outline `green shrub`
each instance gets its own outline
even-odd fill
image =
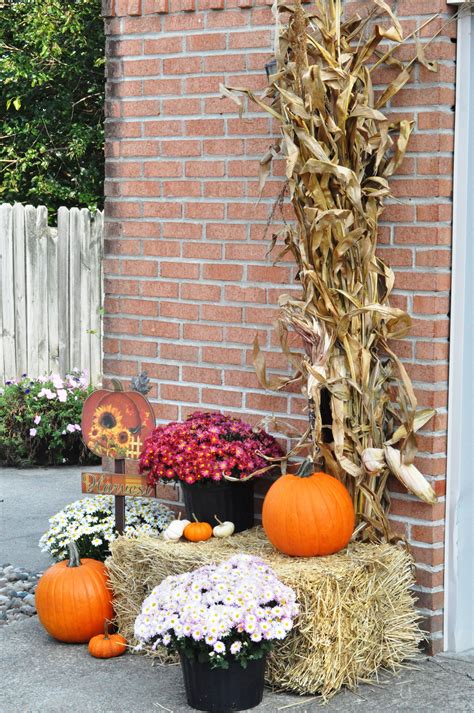
[[[82,442],[80,423],[83,403],[93,389],[89,386],[86,374],[75,371],[63,379],[58,376],[31,378],[24,374],[22,378],[4,382],[5,386],[0,388],[0,462],[5,465],[16,466],[72,464],[98,462]]]
[[[100,0],[15,0],[0,9],[0,202],[17,202],[47,205],[51,216],[59,206],[101,208],[103,201],[104,153],[103,149],[104,97],[104,64],[105,44]]]

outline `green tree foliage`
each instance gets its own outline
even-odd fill
[[[60,205],[101,207],[103,200],[104,43],[103,23],[100,14],[101,0],[11,0],[0,9],[0,202],[44,204],[52,214]]]

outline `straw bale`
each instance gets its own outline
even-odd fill
[[[267,683],[275,689],[304,694],[331,696],[343,686],[354,688],[358,683],[372,681],[382,669],[398,670],[404,662],[416,656],[421,636],[411,588],[413,581],[413,561],[406,548],[389,544],[351,543],[347,549],[330,557],[312,558],[292,558],[276,552],[259,527],[229,538],[221,539],[213,538],[204,543],[167,542],[162,539],[149,537],[132,538],[120,537],[111,546],[111,556],[106,562],[115,596],[115,611],[120,632],[133,642],[133,625],[145,596],[167,576],[192,570],[202,565],[220,561],[240,551],[260,556],[272,566],[282,581],[295,589],[301,610],[292,633],[270,653],[267,669]],[[161,648],[155,654],[163,663],[175,660]]]

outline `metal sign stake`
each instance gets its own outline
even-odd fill
[[[125,496],[121,495],[115,495],[115,525],[116,529],[119,534],[123,534],[125,529]],[[115,465],[114,472],[118,474],[125,474],[125,459],[115,459],[114,463]]]

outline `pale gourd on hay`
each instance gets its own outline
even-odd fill
[[[403,662],[415,656],[421,637],[412,594],[409,589],[413,582],[412,560],[405,548],[387,544],[352,543],[345,551],[329,557],[301,559],[288,557],[275,551],[259,527],[228,538],[211,540],[199,543],[170,542],[150,537],[131,538],[119,537],[111,546],[112,555],[106,562],[115,597],[114,605],[120,632],[132,643],[134,621],[147,594],[167,576],[192,570],[202,565],[223,560],[238,552],[245,552],[263,557],[274,569],[281,580],[295,589],[301,610],[293,632],[270,653],[267,669],[267,683],[276,689],[292,691],[301,694],[321,694],[326,697],[335,693],[343,686],[353,687],[372,678],[383,668],[397,670]],[[155,655],[159,661],[168,662],[175,660],[163,649],[159,649]]]

